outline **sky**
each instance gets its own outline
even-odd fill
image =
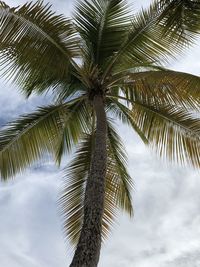
[[[128,153],[129,163],[129,171],[134,180],[135,188],[133,193],[134,207],[134,218],[130,220],[126,215],[120,214],[109,239],[103,244],[99,267],[182,267],[200,266],[200,176],[198,172],[190,169],[174,166],[172,164],[161,161],[154,153],[144,146],[136,135],[125,127],[120,126],[119,130],[123,139]],[[69,244],[64,240],[58,207],[56,203],[62,178],[62,171],[55,168],[53,162],[48,162],[40,166],[36,166],[6,183],[0,183],[0,266],[5,267],[47,267],[68,266],[73,255]],[[36,107],[47,102],[45,96],[39,97],[33,96],[27,101],[19,93],[19,89],[0,79],[0,124],[4,125],[8,121],[14,119],[20,114],[31,111]],[[171,63],[171,68],[196,74],[200,74],[200,49],[197,45],[179,61]],[[62,0],[52,0],[53,8],[59,12],[69,15],[72,9],[72,1]],[[21,0],[10,0],[6,2],[12,6],[25,2]],[[142,1],[143,6],[150,1]]]

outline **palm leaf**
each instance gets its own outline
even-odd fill
[[[147,143],[149,142],[143,133],[140,129],[135,122],[132,117],[132,110],[123,104],[118,101],[121,100],[116,98],[111,97],[107,97],[107,102],[106,100],[107,106],[107,110],[112,113],[112,117],[117,118],[123,123],[131,127],[140,137],[145,144],[149,144]]]
[[[79,144],[78,148],[72,161],[69,165],[65,170],[65,180],[63,186],[63,190],[62,195],[59,202],[60,202],[64,223],[64,230],[66,235],[73,244],[77,243],[79,237],[82,224],[83,217],[84,195],[86,179],[90,168],[91,155],[92,151],[92,135],[85,135]]]
[[[144,100],[149,103],[171,105],[177,105],[188,108],[195,109],[199,110],[200,88],[200,78],[194,75],[170,70],[166,70],[164,71],[151,71],[136,73],[132,73],[128,74],[121,86],[125,89],[123,91],[127,98],[130,102],[138,99],[142,101]]]
[[[15,8],[11,8],[3,2],[0,2],[0,64],[3,76],[13,80],[19,84],[22,89],[29,95],[34,90],[42,91],[47,89],[51,86],[56,86],[56,85],[66,81],[70,75],[72,67],[75,63],[73,59],[79,55],[79,49],[77,36],[71,20],[65,18],[61,15],[55,15],[55,13],[51,11],[51,7],[49,4],[45,5],[42,0],[34,3],[27,3],[20,7]]]
[[[81,101],[76,101],[72,103],[48,106],[39,108],[36,112],[23,116],[19,119],[11,123],[4,129],[0,133],[0,171],[2,179],[6,179],[15,175],[16,173],[21,172],[26,168],[30,166],[39,159],[46,156],[50,153],[55,155],[57,160],[60,161],[60,155],[66,151],[70,151],[74,144],[78,142],[79,136],[83,129],[85,130],[84,124],[87,122],[84,119],[83,106]]]
[[[193,167],[200,168],[200,120],[197,114],[191,113],[179,107],[175,106],[153,106],[148,103],[136,101],[133,107],[132,113],[132,117],[135,122],[144,134],[153,148],[155,148],[159,155],[164,158],[167,158],[172,161],[178,163],[192,165]]]
[[[199,32],[200,28],[199,26],[200,12],[200,5],[199,1],[188,0],[184,1],[176,0],[160,0],[160,4],[163,10],[162,14],[159,18],[159,22],[163,24],[165,34],[168,34],[170,32],[174,33],[173,32],[177,33],[181,36],[187,37],[190,32],[190,36],[195,34],[195,33]]]
[[[84,100],[78,101],[80,102],[75,101],[75,103],[71,106],[67,107],[67,112],[66,112],[62,127],[60,130],[59,135],[56,140],[55,153],[55,159],[59,166],[64,155],[70,152],[74,147],[74,145],[78,143],[81,136],[83,132],[87,132],[91,129],[91,125],[92,121],[91,120],[90,109]]]
[[[121,139],[115,130],[111,122],[108,122],[108,163],[107,172],[109,176],[113,177],[113,181],[115,189],[115,196],[117,205],[123,210],[124,210],[131,215],[133,214],[133,211],[131,195],[131,190],[133,187],[132,179],[128,173],[127,170],[127,159],[125,151],[125,149],[121,140]]]
[[[85,0],[83,1],[79,1],[76,8],[75,17],[78,28],[78,30],[85,41],[86,49],[89,55],[89,61],[93,60],[94,64],[105,64],[107,58],[108,58],[116,52],[121,45],[126,34],[128,27],[130,19],[128,6],[126,0],[93,0],[91,1]]]
[[[169,58],[173,57],[178,54],[181,54],[183,48],[191,41],[193,41],[192,36],[188,35],[186,40],[185,36],[181,38],[180,34],[174,32],[164,35],[164,27],[162,23],[159,23],[159,18],[164,10],[164,6],[160,5],[160,1],[154,1],[148,9],[144,10],[144,9],[139,12],[134,16],[133,15],[132,23],[129,30],[123,43],[116,54],[112,58],[107,68],[104,73],[104,79],[110,75],[108,74],[118,71],[118,67],[122,65],[125,69],[130,68],[135,64],[160,65],[164,62],[167,62]]]

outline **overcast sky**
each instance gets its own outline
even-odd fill
[[[177,167],[164,163],[143,145],[136,135],[126,128],[119,127],[127,149],[129,158],[129,170],[134,179],[135,187],[133,194],[135,215],[131,221],[124,215],[120,215],[117,224],[102,250],[99,267],[196,267],[200,265],[200,174],[194,171]],[[29,170],[9,183],[0,183],[0,266],[5,267],[63,267],[69,265],[72,255],[69,244],[64,242],[56,201],[59,189],[62,173],[54,167],[53,163],[49,162],[42,166]],[[1,80],[0,85],[0,125],[14,118],[19,114],[29,111],[45,102],[45,97],[32,97],[28,102],[18,94],[17,89]],[[197,46],[192,48],[186,57],[171,65],[171,68],[196,74],[200,74],[200,50]],[[72,1],[62,0],[52,0],[54,9],[69,15],[72,5]],[[21,0],[10,0],[6,2],[12,6],[26,2]],[[145,5],[150,1],[141,1]]]

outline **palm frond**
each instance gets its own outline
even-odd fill
[[[94,133],[92,134],[85,134],[80,143],[73,159],[65,171],[65,180],[63,186],[62,195],[60,199],[61,213],[62,211],[64,230],[66,235],[73,244],[77,243],[80,233],[83,219],[84,195],[87,178],[89,174],[91,161],[94,142]],[[117,214],[117,209],[120,208],[132,215],[133,211],[131,199],[131,193],[132,183],[131,178],[128,174],[126,168],[126,158],[122,144],[119,139],[119,137],[109,123],[108,144],[108,166],[106,175],[105,198],[103,220],[103,227],[102,234],[103,238],[106,238]]]
[[[181,36],[184,36],[186,39],[188,35],[192,36],[199,32],[200,28],[199,26],[200,14],[200,1],[188,0],[183,1],[179,0],[159,0],[161,8],[162,6],[163,11],[159,18],[159,23],[160,23],[164,26],[163,29],[165,34],[172,33],[177,33]]]
[[[71,106],[66,106],[66,112],[62,127],[60,130],[59,135],[55,141],[56,145],[55,146],[55,159],[59,166],[64,155],[70,152],[74,147],[74,145],[78,143],[81,136],[83,132],[87,133],[90,131],[92,122],[91,120],[90,109],[84,100],[80,100],[82,101],[75,101],[75,103]]]
[[[78,1],[76,10],[75,15],[76,23],[77,21],[78,30],[85,41],[86,49],[88,52],[90,57],[89,61],[93,61],[94,64],[98,64],[100,65],[105,63],[106,59],[115,53],[121,45],[126,34],[128,27],[130,19],[128,5],[126,0],[93,0],[91,1],[85,0],[83,1]]]
[[[7,178],[12,177],[17,173],[22,171],[26,168],[30,166],[39,159],[50,154],[56,154],[56,158],[58,161],[62,151],[70,151],[73,145],[78,141],[80,133],[81,133],[84,127],[83,114],[82,102],[79,101],[73,103],[48,106],[39,108],[36,112],[23,116],[19,119],[11,123],[0,132],[0,168],[1,178],[6,180]],[[62,138],[66,138],[63,144]]]
[[[78,56],[80,51],[76,31],[70,19],[66,19],[61,15],[57,15],[51,11],[51,6],[48,4],[44,4],[43,1],[38,1],[34,3],[27,3],[20,7],[15,8],[11,8],[3,2],[0,2],[0,63],[2,76],[6,77],[19,84],[23,91],[28,95],[34,90],[42,91],[67,79],[70,73],[73,64],[75,64],[74,57]]]
[[[107,172],[109,176],[113,177],[113,186],[115,187],[115,191],[114,189],[115,194],[116,204],[123,210],[124,210],[131,215],[133,214],[133,211],[131,195],[131,190],[133,187],[133,183],[132,179],[128,173],[127,170],[127,158],[123,144],[119,135],[118,135],[111,122],[108,121],[108,163]]]
[[[190,165],[199,169],[200,165],[200,119],[197,113],[191,113],[179,107],[175,106],[153,106],[148,103],[136,101],[133,107],[132,113],[132,117],[135,122],[144,134],[149,141],[150,145],[155,148],[158,153],[161,157],[166,158],[172,161],[177,163]]]
[[[140,137],[144,143],[144,144],[148,144],[149,141],[147,139],[143,133],[137,125],[132,118],[132,110],[120,102],[120,99],[116,96],[113,98],[111,95],[110,99],[108,95],[106,103],[107,105],[107,109],[110,113],[111,111],[112,116],[117,118],[123,123],[131,127]]]
[[[164,28],[162,23],[159,23],[159,18],[163,12],[164,6],[160,5],[159,1],[154,1],[148,9],[143,9],[133,16],[132,23],[124,41],[118,51],[113,57],[104,73],[104,79],[110,75],[108,74],[118,71],[119,65],[127,68],[132,66],[135,64],[142,64],[146,63],[148,65],[160,65],[164,62],[168,62],[168,59],[182,53],[182,49],[186,47],[193,39],[190,35],[186,36],[189,38],[182,37],[177,33],[175,32],[164,35]]]
[[[151,71],[136,73],[129,73],[125,79],[124,84],[121,85],[124,93],[129,101],[133,101],[138,100],[149,102],[149,103],[171,105],[177,105],[188,108],[195,109],[199,110],[200,98],[200,78],[197,76],[191,74],[168,70],[163,71]]]
[[[88,135],[86,134],[79,144],[78,148],[72,161],[69,165],[65,170],[65,180],[63,186],[62,195],[59,201],[60,202],[61,210],[63,217],[63,221],[64,231],[67,237],[68,237],[72,244],[76,244],[79,237],[83,219],[84,196],[86,180],[90,167],[91,158],[92,150],[92,135]]]

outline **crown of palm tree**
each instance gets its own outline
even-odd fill
[[[71,241],[77,242],[82,224],[85,186],[90,169],[96,126],[96,117],[92,103],[95,95],[103,96],[107,117],[107,142],[108,164],[106,175],[105,204],[103,220],[103,233],[105,237],[119,207],[132,215],[133,211],[131,196],[132,181],[127,169],[127,157],[121,140],[115,128],[114,118],[118,119],[132,128],[140,136],[144,143],[156,149],[160,156],[184,164],[200,168],[200,121],[198,116],[200,97],[200,78],[190,74],[167,70],[162,64],[181,53],[184,48],[193,43],[200,28],[199,23],[200,8],[198,1],[186,1],[170,0],[156,1],[146,10],[133,14],[126,0],[83,0],[77,2],[73,19],[68,19],[51,11],[51,6],[40,1],[15,8],[11,8],[3,2],[0,2],[0,63],[2,76],[15,82],[27,97],[32,93],[41,93],[49,91],[56,97],[53,105],[38,108],[36,112],[22,116],[0,132],[0,168],[1,178],[5,181],[47,155],[51,154],[59,165],[62,157],[76,148],[75,156],[65,170],[65,183],[60,201],[64,218],[64,228]]]

